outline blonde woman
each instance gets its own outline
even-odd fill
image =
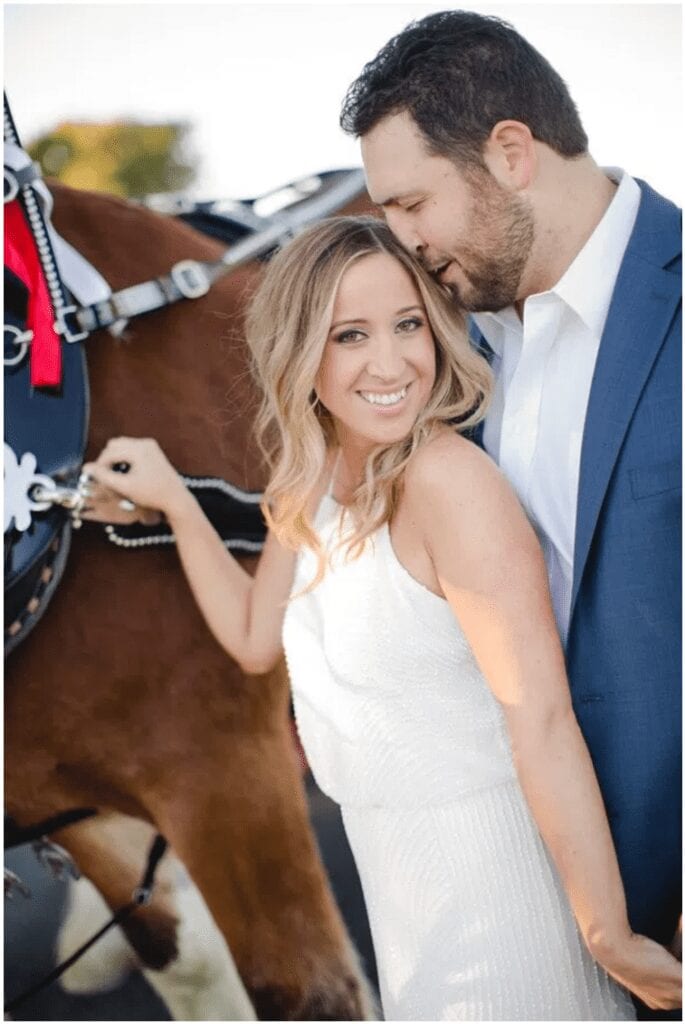
[[[627,987],[655,1008],[678,1005],[679,964],[661,945],[631,932],[609,828],[589,755],[575,720],[538,542],[515,497],[493,462],[460,433],[482,417],[490,388],[489,366],[470,348],[464,326],[440,287],[412,261],[382,222],[371,218],[337,218],[308,229],[271,261],[249,311],[247,337],[264,395],[258,430],[272,472],[263,505],[270,530],[254,580],[235,562],[154,440],[120,438],[110,441],[96,462],[85,467],[97,481],[90,518],[121,521],[120,496],[165,514],[174,531],[183,568],[204,617],[219,642],[249,673],[264,673],[286,652],[301,739],[320,787],[339,804],[363,886],[379,968],[385,1018],[418,1020],[633,1019]],[[131,465],[125,477],[110,468],[123,460]]]

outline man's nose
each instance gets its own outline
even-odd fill
[[[386,214],[386,220],[392,232],[404,248],[414,256],[420,256],[425,245],[412,220],[403,210],[387,209]]]

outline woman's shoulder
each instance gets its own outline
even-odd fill
[[[486,485],[498,485],[504,480],[493,459],[474,442],[460,434],[453,428],[445,427],[417,449],[408,464],[405,475],[405,488],[408,497],[413,497],[425,502],[427,498],[453,495],[458,497],[475,484]]]
[[[507,528],[516,531],[520,522],[524,519],[520,505],[509,483],[489,455],[473,442],[453,430],[445,429],[418,449],[407,468],[405,480],[405,499],[413,520],[419,527],[428,545],[444,532],[452,534],[460,524],[472,535],[475,526],[508,524]]]

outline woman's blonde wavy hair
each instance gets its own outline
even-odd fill
[[[272,258],[248,308],[245,333],[263,398],[256,422],[258,442],[271,474],[261,507],[268,525],[284,546],[296,550],[305,545],[312,549],[318,558],[318,572],[306,590],[315,586],[324,576],[329,561],[306,508],[314,491],[321,483],[329,450],[338,446],[333,419],[315,395],[315,381],[331,326],[334,302],[341,278],[352,262],[372,254],[385,253],[397,259],[410,274],[422,298],[435,343],[436,375],[431,395],[406,438],[391,445],[377,445],[367,457],[364,478],[346,509],[352,516],[353,529],[344,539],[348,557],[358,557],[368,537],[392,517],[401,493],[404,470],[416,449],[430,439],[441,425],[452,424],[459,432],[471,427],[483,417],[492,387],[490,367],[470,344],[463,316],[457,312],[447,292],[405,251],[384,222],[372,216],[342,216],[326,219],[307,229]]]

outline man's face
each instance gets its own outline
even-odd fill
[[[529,258],[534,236],[533,211],[527,198],[504,188],[486,168],[459,170],[450,159],[429,154],[420,131],[408,112],[387,116],[362,138],[361,145],[369,195],[383,210],[389,226],[407,250],[416,255],[441,283],[449,287],[460,306],[469,311],[497,311],[518,300],[523,273]]]

